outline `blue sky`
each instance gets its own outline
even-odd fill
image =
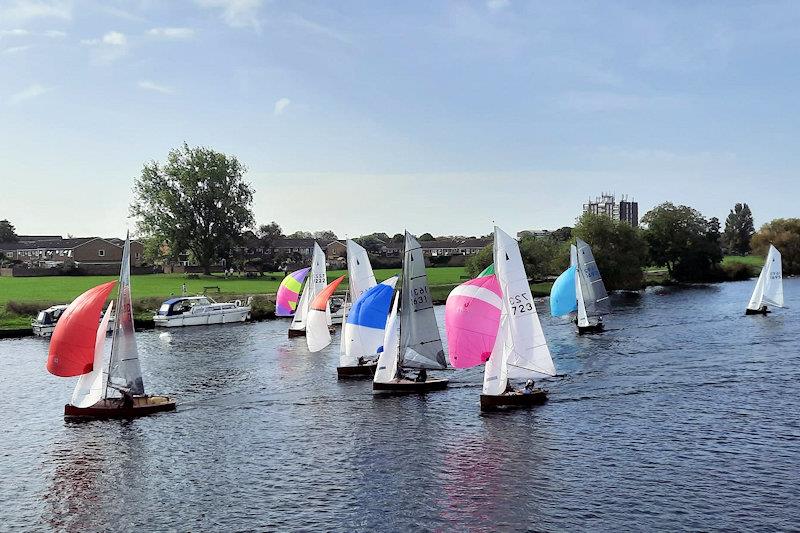
[[[0,218],[9,218],[22,233],[123,234],[133,182],[145,160],[160,159],[184,141],[234,154],[247,165],[256,193],[254,208],[258,222],[278,221],[286,231],[332,229],[342,236],[374,231],[455,234],[488,234],[494,221],[509,231],[572,225],[583,201],[604,191],[629,194],[640,202],[640,213],[665,200],[687,204],[723,220],[734,202],[749,201],[758,225],[776,217],[799,216],[798,95],[800,91],[800,5],[796,2],[568,2],[525,2],[516,0],[388,2],[272,2],[255,0],[115,1],[85,0],[0,0]]]

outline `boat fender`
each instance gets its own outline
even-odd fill
[[[241,300],[236,300],[235,303],[236,307],[241,307]]]

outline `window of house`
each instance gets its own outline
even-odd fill
[[[99,249],[98,252],[98,256],[100,257],[104,257],[105,255],[105,250],[103,249]]]

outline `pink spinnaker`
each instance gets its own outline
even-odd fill
[[[455,288],[446,299],[445,320],[450,364],[456,368],[468,368],[485,363],[492,351],[499,327],[502,303],[502,291],[495,275],[490,275],[477,278],[464,283]]]

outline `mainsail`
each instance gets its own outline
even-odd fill
[[[756,311],[760,309],[764,306],[783,307],[784,301],[782,278],[782,260],[780,252],[771,243],[769,251],[764,265],[759,276],[757,283],[748,305],[748,309]]]
[[[505,391],[508,378],[522,379],[555,375],[555,368],[540,323],[522,261],[517,241],[496,226],[494,240],[494,258],[495,270],[503,296],[500,328],[490,357],[486,364],[484,378],[483,393],[489,395],[500,395]]]
[[[145,391],[139,362],[137,345],[135,336],[133,312],[131,297],[130,272],[130,240],[128,235],[124,244],[118,290],[118,295],[108,375],[108,379],[104,396],[108,398],[111,393],[108,389],[125,388],[130,394],[143,395]]]
[[[302,269],[295,271],[285,277],[281,283],[277,292],[276,301],[276,316],[283,317],[293,316],[297,308],[300,294],[303,282],[311,268],[307,267]]]
[[[393,306],[386,325],[383,343],[383,348],[380,353],[373,381],[377,383],[386,383],[396,378],[397,376],[399,352],[399,337],[400,337],[398,316],[398,309],[399,295],[395,295]]]
[[[316,295],[324,289],[327,284],[326,261],[324,253],[315,241],[313,251],[311,271],[301,295],[290,329],[295,330],[305,331],[306,327],[306,320],[310,305]]]
[[[502,292],[496,276],[492,274],[470,280],[456,287],[448,296],[445,309],[445,329],[447,334],[449,358],[451,365],[456,368],[468,368],[485,363],[492,351],[499,326],[502,303]]]
[[[391,304],[395,286],[398,280],[398,276],[394,276],[365,291],[353,304],[347,315],[343,330],[343,348],[340,354],[340,366],[357,366],[360,358],[375,357],[383,344],[387,317]]]
[[[443,369],[447,367],[444,351],[429,289],[422,248],[418,241],[407,231],[405,237],[405,252],[403,266],[403,278],[400,319],[400,366],[410,368]]]
[[[327,311],[330,298],[338,286],[343,280],[345,276],[341,276],[333,281],[328,285],[315,297],[310,306],[307,319],[306,338],[309,351],[314,352],[320,351],[331,343],[331,336],[328,328]]]
[[[367,251],[361,246],[348,238],[347,243],[348,280],[350,301],[354,302],[367,290],[376,285],[376,280],[369,259]]]
[[[610,301],[598,268],[589,245],[581,239],[577,239],[577,270],[580,286],[580,290],[585,308],[585,314],[589,322],[597,323],[597,318],[605,314],[610,313]]]

